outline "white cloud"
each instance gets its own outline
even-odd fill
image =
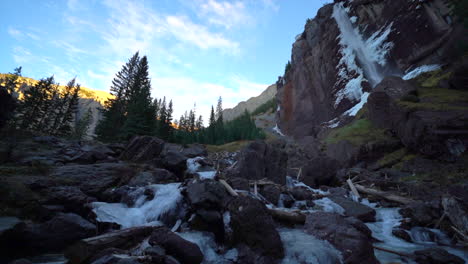
[[[13,58],[15,62],[16,63],[21,65],[22,64],[28,63],[33,59],[34,59],[30,51],[27,49],[21,46],[16,46],[14,47],[13,48]]]
[[[240,1],[230,2],[211,0],[207,1],[203,1],[199,6],[201,16],[207,19],[210,24],[222,26],[229,29],[235,26],[242,25],[250,24],[254,23],[254,19],[249,13],[244,3]]]
[[[20,38],[24,36],[24,35],[20,30],[10,27],[8,29],[8,34],[13,37],[16,38]]]

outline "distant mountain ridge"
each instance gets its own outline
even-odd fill
[[[242,114],[246,110],[252,112],[257,108],[271,99],[275,98],[277,90],[276,83],[267,87],[265,91],[263,91],[259,96],[249,98],[247,101],[243,101],[239,103],[233,108],[223,109],[223,118],[226,122],[234,119]]]

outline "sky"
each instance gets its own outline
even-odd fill
[[[13,72],[14,67],[23,66],[23,76],[39,79],[53,75],[62,84],[75,77],[82,86],[98,90],[109,91],[111,81],[122,66],[136,51],[148,57],[153,97],[172,99],[174,104],[174,116],[177,120],[183,112],[193,108],[207,120],[211,105],[215,105],[219,96],[223,97],[223,108],[229,108],[253,96],[257,96],[283,74],[285,65],[290,58],[292,45],[296,36],[303,31],[306,20],[315,16],[318,9],[331,0],[152,0],[127,1],[121,0],[3,0],[0,21],[0,73]]]

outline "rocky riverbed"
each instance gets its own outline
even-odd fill
[[[413,205],[394,203],[377,196],[357,197],[345,185],[335,184],[317,186],[305,183],[300,173],[292,173],[281,167],[282,155],[287,155],[273,143],[253,142],[239,153],[208,153],[202,145],[181,146],[170,144],[153,137],[136,137],[126,145],[72,142],[50,137],[37,137],[16,142],[15,148],[8,149],[9,143],[2,145],[3,164],[0,168],[2,185],[1,198],[0,236],[2,263],[285,263],[465,263],[468,259],[466,251],[449,235],[431,225],[424,224],[439,216],[430,214],[430,207],[422,201]],[[443,226],[452,216],[441,218],[436,227]]]

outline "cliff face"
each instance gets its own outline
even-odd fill
[[[387,1],[345,0],[326,5],[320,9],[316,17],[306,23],[304,31],[297,39],[292,47],[291,68],[277,82],[278,91],[276,97],[280,107],[277,116],[278,124],[283,133],[298,138],[317,135],[324,128],[335,127],[354,117],[365,102],[373,88],[387,75],[403,76],[421,65],[430,65],[434,67],[448,63],[454,56],[456,37],[462,34],[463,26],[454,23],[449,10],[443,0],[416,1],[402,0]]]
[[[270,86],[258,96],[250,98],[246,101],[241,102],[237,104],[234,108],[226,109],[223,112],[223,118],[226,122],[234,119],[242,114],[246,110],[252,112],[261,105],[265,103],[275,97],[277,90],[276,83]]]

